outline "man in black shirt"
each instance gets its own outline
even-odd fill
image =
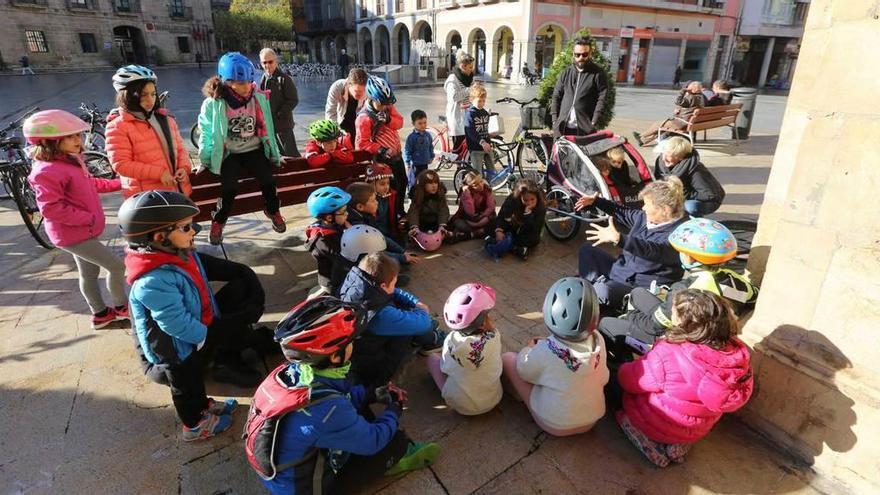
[[[604,109],[607,90],[607,77],[605,71],[590,60],[592,53],[589,39],[581,37],[575,40],[573,47],[573,64],[560,74],[553,93],[551,104],[554,136],[590,134],[596,130],[596,125]]]

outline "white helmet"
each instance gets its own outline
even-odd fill
[[[118,69],[112,78],[114,90],[118,91],[123,89],[132,82],[140,80],[147,80],[154,83],[157,81],[157,77],[153,71],[146,67],[138,65],[128,65]]]
[[[344,231],[341,239],[341,253],[343,257],[352,262],[358,262],[361,256],[365,254],[374,254],[385,250],[387,246],[384,235],[376,228],[366,225],[356,225],[349,228]]]

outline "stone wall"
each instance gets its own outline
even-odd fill
[[[776,443],[810,465],[818,477],[813,481],[823,490],[842,493],[880,493],[880,444],[875,436],[880,429],[880,348],[877,344],[880,321],[880,211],[876,197],[880,189],[880,89],[880,64],[864,62],[877,59],[876,47],[880,41],[880,8],[875,0],[812,1],[798,64],[760,217],[750,269],[761,283],[761,294],[754,314],[745,327],[744,339],[755,347],[754,362],[758,390],[741,417]]]

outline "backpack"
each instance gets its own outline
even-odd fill
[[[242,436],[245,441],[245,449],[248,462],[261,478],[267,481],[272,480],[278,473],[313,459],[314,452],[310,452],[302,459],[279,465],[275,464],[277,434],[279,423],[286,415],[342,395],[332,390],[314,390],[309,387],[285,385],[280,376],[289,365],[285,363],[274,369],[260,385],[254,395]],[[323,392],[322,396],[316,399],[312,397],[313,392]]]

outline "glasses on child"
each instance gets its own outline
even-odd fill
[[[180,226],[175,226],[170,230],[177,230],[183,233],[189,233],[190,231],[194,231],[196,230],[196,226],[192,223],[188,223],[188,224]]]
[[[335,211],[334,216],[339,217],[347,216],[348,214],[348,210],[341,212],[336,212]]]

